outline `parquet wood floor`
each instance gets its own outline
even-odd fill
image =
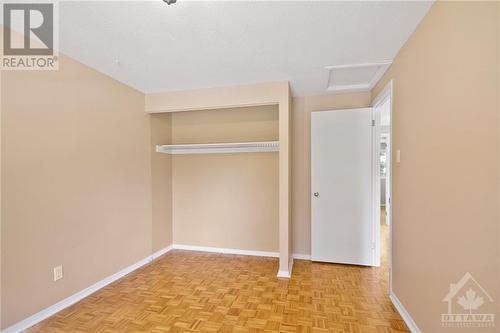
[[[75,333],[86,332],[124,333],[133,332],[141,333],[184,332],[315,332],[383,333],[408,332],[407,328],[387,296],[387,280],[386,255],[383,268],[378,268],[318,263],[296,260],[291,280],[276,278],[278,259],[271,258],[215,254],[175,250],[159,258],[151,264],[134,272],[31,328],[27,332]]]

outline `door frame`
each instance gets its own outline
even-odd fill
[[[392,149],[390,133],[385,133],[386,140],[387,144],[387,149],[386,147],[387,154],[386,169],[387,167],[386,181],[386,185],[385,196],[386,200],[385,207],[386,211],[385,224],[389,226],[391,218],[390,213],[391,196],[392,198],[391,188],[390,184],[391,184],[390,172],[392,167],[390,159]],[[389,209],[386,208],[389,207]],[[382,133],[381,136],[382,138]]]
[[[372,233],[372,266],[379,267],[381,263],[381,248],[380,225],[381,216],[380,211],[381,191],[380,178],[381,180],[380,169],[380,134],[381,136],[380,121],[381,117],[380,112],[376,112],[376,106],[372,106],[372,181]]]
[[[373,99],[372,106],[374,111],[374,115],[379,112],[375,112],[376,108],[386,101],[389,100],[390,123],[389,136],[390,143],[389,144],[391,148],[389,150],[387,160],[390,165],[387,176],[389,177],[390,195],[389,215],[391,219],[389,225],[388,246],[389,244],[388,255],[389,288],[388,293],[392,295],[392,269],[393,247],[393,226],[394,222],[393,213],[393,157],[393,126],[393,80],[390,80],[378,95]],[[380,190],[379,188],[378,193],[374,193],[374,207],[377,203],[380,206]],[[378,223],[379,236],[380,234],[380,207],[378,209],[378,220],[374,219],[374,223]],[[380,235],[378,238],[378,260],[380,263]],[[375,118],[376,129],[380,125],[380,121]],[[380,176],[373,181],[379,183],[378,186],[380,188]],[[378,175],[380,171],[378,163],[378,159],[376,165]],[[373,131],[378,132],[380,137],[380,129]],[[377,142],[380,147],[379,138]],[[380,113],[377,118],[380,119]],[[378,152],[381,149],[378,146]]]

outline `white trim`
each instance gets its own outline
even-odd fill
[[[293,266],[294,260],[292,256],[289,261],[288,270],[279,270],[277,274],[277,277],[280,278],[291,278],[291,277],[293,270]]]
[[[279,252],[258,251],[250,250],[246,250],[227,248],[208,247],[202,246],[198,246],[178,244],[173,244],[172,247],[174,249],[205,252],[214,253],[229,254],[242,255],[255,256],[270,257],[279,258]],[[290,258],[288,270],[279,270],[276,277],[283,278],[290,278],[293,267],[293,258]]]
[[[391,290],[389,297],[395,307],[406,324],[412,333],[421,333],[421,331],[413,319],[400,301],[395,294]]]
[[[393,64],[392,63],[391,59],[387,61],[376,62],[370,63],[363,63],[353,64],[337,65],[325,66],[324,68],[328,70],[335,69],[345,69],[354,68],[371,67],[387,65]]]
[[[277,277],[280,278],[291,278],[291,274],[290,271],[286,270],[279,270],[277,274]]]
[[[329,86],[326,90],[327,92],[338,93],[346,93],[365,92],[369,92],[371,89],[369,84],[352,84],[354,85],[333,86]]]
[[[193,251],[207,252],[214,253],[231,254],[240,255],[259,256],[266,257],[279,257],[279,252],[258,251],[250,250],[246,250],[227,248],[208,247],[202,246],[198,246],[179,244],[173,244],[172,247],[174,249]]]
[[[390,198],[391,202],[389,206],[389,210],[388,213],[390,217],[389,230],[389,249],[388,253],[389,287],[389,294],[393,293],[392,284],[392,270],[393,248],[393,226],[394,222],[393,217],[393,166],[392,160],[394,147],[393,142],[393,80],[390,80],[386,85],[382,91],[376,96],[372,103],[372,107],[375,108],[383,103],[388,99],[390,103],[390,116],[389,147],[389,155],[387,161],[390,163],[389,168],[389,174],[387,175],[389,178],[390,194]]]
[[[279,152],[279,141],[262,141],[260,142],[247,142],[225,143],[195,144],[162,145],[156,145],[156,152],[171,154],[201,154],[224,153],[240,153],[263,152]]]
[[[381,248],[380,225],[380,202],[381,198],[380,187],[380,132],[380,119],[381,117],[380,112],[376,107],[372,107],[372,119],[374,126],[372,126],[372,185],[371,183],[372,191],[372,262],[372,266],[380,267],[381,261]]]
[[[384,88],[375,98],[372,103],[373,107],[376,107],[384,103],[387,98],[391,98],[392,100],[393,80],[390,80]]]
[[[151,261],[153,261],[159,257],[167,253],[173,249],[172,245],[166,247],[162,249],[161,249],[154,253],[149,257],[151,257]]]
[[[172,249],[172,246],[168,246],[137,262],[127,267],[112,275],[107,277],[84,289],[48,307],[13,325],[2,330],[1,333],[17,333],[27,329],[49,317],[70,306],[81,300],[102,288],[116,281],[130,273],[151,262],[162,255],[168,252]]]
[[[311,260],[311,255],[309,254],[299,254],[295,253],[292,255],[294,259],[303,260]]]

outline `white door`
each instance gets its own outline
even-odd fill
[[[374,261],[373,189],[373,166],[372,109],[368,108],[315,112],[311,114],[311,167],[312,253],[312,260],[317,261],[364,265],[372,265]]]

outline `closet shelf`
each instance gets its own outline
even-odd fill
[[[265,141],[261,142],[249,142],[227,143],[194,144],[163,145],[156,145],[156,151],[160,153],[175,154],[202,154],[225,153],[240,153],[263,152],[275,152],[279,151],[279,141]]]

